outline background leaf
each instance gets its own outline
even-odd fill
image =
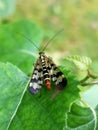
[[[34,61],[34,57],[31,55],[36,54],[37,49],[39,48],[42,41],[43,36],[43,32],[37,26],[31,22],[27,20],[23,20],[13,23],[5,24],[0,26],[0,61],[4,62],[9,61],[14,64],[18,66],[22,70],[27,73],[27,74],[31,72],[32,65]],[[35,47],[33,43],[34,42],[38,48]],[[29,38],[31,41],[30,41],[26,38]],[[31,42],[32,40],[33,42]]]
[[[66,59],[72,62],[81,70],[88,70],[92,62],[90,58],[85,56],[73,55],[74,56],[70,56],[66,57]]]
[[[15,66],[9,63],[5,64],[4,63],[0,63],[0,130],[6,130],[8,126],[13,118],[20,103],[24,93],[26,90],[26,86],[28,79],[26,75],[22,72]]]
[[[66,115],[66,119],[65,122],[66,120],[66,125],[64,129],[65,130],[77,130],[75,129],[80,130],[95,130],[96,128],[96,124],[97,126],[96,121],[96,115],[94,111],[93,109],[92,111],[92,108],[85,106],[82,102],[78,101],[78,103],[76,102],[71,105],[70,112],[69,111]]]
[[[98,104],[95,109],[96,111],[97,119],[96,122],[97,120],[97,125],[96,130],[98,129]]]

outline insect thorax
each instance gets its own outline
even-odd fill
[[[49,71],[48,70],[47,65],[48,67],[47,62],[47,57],[44,52],[41,52],[39,53],[42,66],[43,70],[44,80],[45,80],[49,79],[50,81]]]

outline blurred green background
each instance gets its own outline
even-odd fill
[[[19,24],[12,25],[16,28],[15,31],[18,33],[21,29],[25,31],[26,31],[26,24],[25,20],[27,20],[32,23],[36,25],[41,31],[42,32],[38,31],[37,32],[36,34],[35,32],[36,38],[31,40],[41,42],[42,46],[44,46],[47,41],[56,33],[63,28],[64,30],[63,32],[58,35],[51,41],[49,45],[46,49],[45,52],[49,53],[49,56],[54,58],[52,59],[57,60],[64,57],[68,55],[80,55],[87,56],[91,58],[93,62],[91,67],[95,73],[98,73],[98,58],[97,60],[98,54],[98,4],[98,0],[46,0],[0,0],[0,29],[2,29],[2,25],[9,24],[11,25],[17,21],[19,22],[19,21],[23,20],[22,22],[22,26],[19,26]],[[3,55],[3,53],[5,53],[8,46],[5,45],[6,46],[0,47],[0,52],[1,50],[0,57],[1,61],[5,61]],[[1,36],[0,43],[0,44],[4,45],[3,42],[4,44],[4,39],[9,40],[7,35],[1,31],[0,38]],[[29,39],[33,37],[27,33],[25,34]],[[28,65],[28,69],[31,65],[32,64],[26,64],[26,68]],[[14,60],[18,60],[19,56],[14,58]],[[34,29],[31,25],[29,28]],[[10,30],[14,33],[14,29]],[[28,39],[25,38],[25,41],[28,41]],[[25,73],[26,72],[29,72],[27,71],[23,69]],[[4,37],[3,39],[1,35],[5,36]],[[11,33],[9,31],[9,29],[7,33]],[[19,67],[22,69],[23,66]],[[8,28],[12,28],[11,26]],[[12,35],[12,39],[14,38]],[[16,46],[20,46],[19,44]],[[15,39],[17,43],[17,41],[15,38],[14,41]],[[31,68],[29,71],[30,72]]]
[[[64,28],[64,31],[57,36],[51,43],[46,50],[49,52],[53,53],[54,57],[56,58],[68,55],[73,54],[85,55],[91,57],[93,61],[93,69],[95,69],[98,73],[97,68],[97,64],[98,51],[97,53],[98,46],[98,42],[97,44],[98,38],[98,9],[97,4],[98,6],[98,1],[96,0],[68,0],[52,0],[54,1],[47,0],[49,1],[43,0],[15,0],[0,0],[0,16],[1,22],[14,22],[21,19],[28,19],[40,27],[44,32],[44,38],[43,43],[49,39],[59,30],[63,28]]]

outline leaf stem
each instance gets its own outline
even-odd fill
[[[98,81],[94,82],[88,83],[82,83],[82,86],[89,86],[87,85],[91,86],[90,85],[98,84]]]
[[[98,77],[98,75],[91,74],[93,73],[88,70],[89,77],[94,78],[92,79],[97,79]]]
[[[91,71],[87,70],[88,73],[87,74],[85,78],[80,81],[80,82],[82,86],[86,86],[91,85],[98,84],[98,81],[94,82],[96,81],[89,82],[87,83],[86,81],[91,78],[93,79],[97,79],[98,77],[98,75],[93,75]]]

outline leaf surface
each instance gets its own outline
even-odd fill
[[[26,86],[28,79],[26,75],[22,72],[15,66],[9,63],[7,63],[5,64],[0,62],[0,130],[6,130],[14,116],[20,103],[21,103],[21,100],[25,91],[26,91]]]
[[[84,56],[72,55],[74,56],[70,56],[66,57],[66,59],[72,62],[81,70],[88,70],[92,62],[92,60],[88,57]]]
[[[94,110],[94,109],[91,108],[79,101],[78,100],[78,104],[77,102],[73,103],[70,109],[70,113],[69,111],[66,115],[66,120],[65,118],[66,124],[66,125],[64,129],[65,130],[95,130],[96,128],[97,123],[96,120],[96,114]]]
[[[56,92],[56,86],[52,85],[52,90],[50,91],[47,90],[45,86],[44,85],[41,91],[41,95],[39,97],[39,93],[38,95],[33,95],[27,91],[26,92],[24,96],[21,104],[9,128],[9,130],[15,130],[13,129],[19,130],[17,129],[24,130],[33,130],[31,129],[37,130],[41,130],[39,129],[46,130],[50,130],[48,129],[55,130],[62,130],[65,124],[65,113],[68,112],[69,108],[70,108],[70,104],[75,101],[75,100],[80,98],[79,95],[79,90],[77,87],[78,83],[74,78],[74,77],[69,74],[67,75],[66,75],[68,79],[68,86],[63,90],[54,98],[53,97]]]
[[[34,55],[39,54],[36,52],[40,51],[37,49],[40,48],[40,44],[42,43],[43,35],[43,34],[42,30],[30,21],[28,20],[23,19],[23,20],[18,21],[14,23],[2,24],[0,26],[0,61],[4,62],[8,61],[16,65],[23,71],[27,73],[27,74],[31,72],[33,62],[34,62]],[[35,42],[35,46],[34,44]]]

